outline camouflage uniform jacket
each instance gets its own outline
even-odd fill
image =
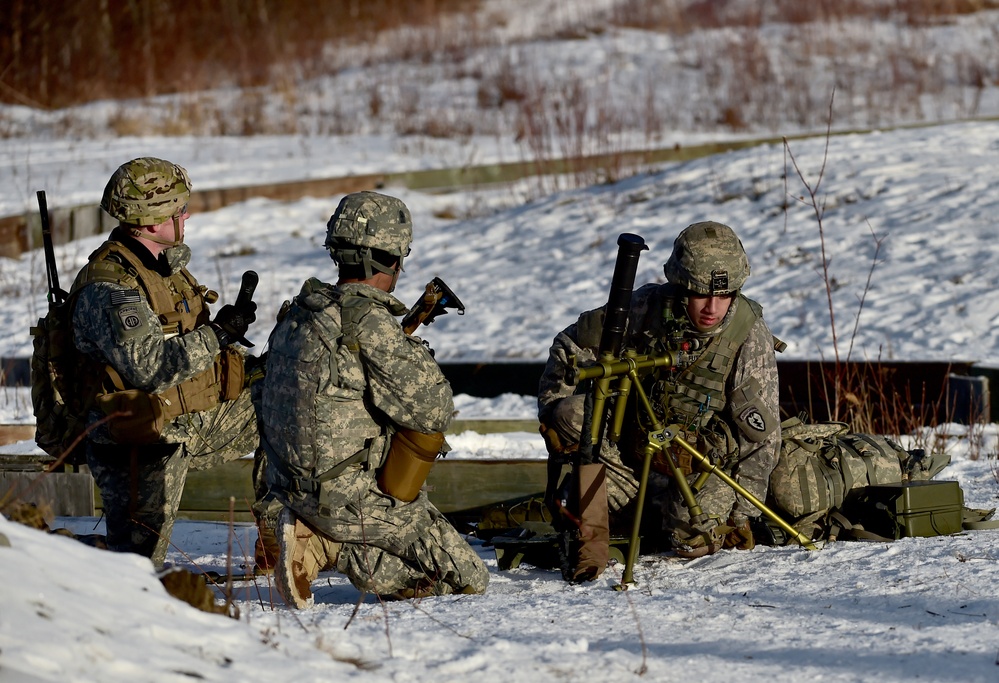
[[[776,465],[780,446],[778,381],[773,337],[757,304],[741,296],[736,297],[721,324],[708,335],[698,335],[687,322],[680,293],[673,285],[648,284],[634,292],[623,346],[644,354],[662,351],[677,334],[674,320],[686,323],[680,333],[685,340],[700,337],[706,348],[700,353],[707,353],[714,347],[709,343],[714,336],[720,336],[740,313],[745,317],[749,307],[755,317],[744,340],[736,350],[722,389],[715,395],[716,407],[707,410],[700,426],[691,429],[702,434],[724,435],[724,439],[707,440],[694,443],[701,449],[728,451],[706,453],[722,463],[740,484],[760,500],[765,500],[769,475]],[[539,415],[544,423],[558,400],[573,395],[579,388],[568,383],[566,373],[570,366],[569,357],[574,355],[580,364],[595,360],[603,321],[602,308],[581,314],[578,321],[557,335],[550,350],[548,361],[539,385]],[[732,515],[758,516],[760,511],[739,496]],[[656,394],[656,385],[647,388],[654,403],[660,410],[666,397]],[[746,398],[759,409],[747,421]],[[671,413],[669,420],[683,419]]]
[[[394,552],[419,536],[438,514],[422,492],[412,503],[403,503],[377,490],[376,469],[382,464],[390,435],[398,426],[425,433],[445,431],[453,412],[452,389],[421,339],[404,334],[397,317],[408,308],[392,295],[365,284],[351,283],[335,286],[311,278],[281,318],[270,336],[266,376],[259,404],[263,444],[268,454],[268,486],[280,501],[338,542],[368,542]]]
[[[216,335],[207,325],[209,313],[205,298],[206,288],[199,285],[185,268],[192,254],[186,244],[175,247],[155,258],[139,243],[119,228],[113,231],[108,241],[92,255],[73,287],[74,304],[72,322],[75,346],[90,361],[117,373],[123,389],[134,388],[154,395],[188,386],[196,379],[197,391],[213,395],[198,401],[209,404],[218,403],[219,388],[215,375],[215,364],[220,351]],[[153,287],[170,293],[182,312],[154,309],[146,293]],[[140,261],[147,279],[160,279],[155,282],[146,282],[139,278],[129,259]],[[109,441],[106,431],[100,429],[90,434],[91,441]],[[93,276],[95,271],[103,271],[98,277]],[[100,416],[94,411],[93,420]]]

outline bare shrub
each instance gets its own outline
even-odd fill
[[[52,3],[13,2],[0,4],[0,25],[10,29],[0,33],[0,63],[7,65],[3,79],[8,88],[0,90],[0,101],[13,102],[15,95],[44,107],[62,107],[108,97],[120,99],[186,92],[224,83],[242,88],[273,83],[276,65],[315,61],[327,43],[348,41],[403,26],[440,25],[443,16],[459,13],[473,14],[477,0],[425,0],[417,4],[400,0],[329,0],[319,3],[302,0],[259,0],[242,3],[219,3],[206,0],[151,0],[147,2],[108,0],[98,4],[82,2],[61,3],[55,12]],[[407,49],[428,52],[450,34],[440,33],[430,38],[424,31],[417,40],[423,45]],[[169,52],[157,48],[163,40],[169,40]],[[343,31],[344,19],[349,19],[350,32]]]
[[[400,135],[424,135],[432,138],[449,139],[462,139],[470,137],[474,132],[473,123],[467,119],[455,115],[452,110],[425,110],[411,116],[402,117],[397,121],[395,130]]]
[[[995,0],[910,0],[906,3],[898,3],[897,8],[904,18],[907,24],[918,27],[947,22],[955,15],[972,14],[995,8],[999,5]]]
[[[515,63],[516,53],[505,49],[495,69],[479,78],[476,98],[478,106],[483,109],[502,108],[505,104],[522,102],[527,96],[525,79]]]
[[[136,136],[141,135],[147,130],[148,120],[139,112],[133,111],[126,107],[121,106],[117,106],[108,120],[108,127],[114,134],[120,137]]]
[[[885,434],[897,437],[907,435],[914,448],[937,449],[936,438],[941,426],[952,421],[954,414],[948,379],[934,394],[924,380],[918,387],[907,382],[901,390],[895,369],[883,363],[881,356],[857,361],[853,360],[854,345],[859,333],[861,317],[872,282],[886,235],[878,236],[869,223],[874,249],[866,281],[859,296],[852,329],[846,338],[841,335],[832,294],[839,286],[829,267],[831,258],[827,251],[825,216],[826,201],[820,193],[825,172],[832,124],[833,97],[830,97],[826,145],[820,169],[814,179],[806,178],[785,137],[784,144],[786,156],[806,193],[797,200],[811,211],[819,236],[821,256],[820,268],[825,287],[834,358],[832,368],[820,374],[816,399],[825,402],[825,411],[831,420],[847,422],[855,432]],[[969,420],[971,430],[983,416],[972,410]],[[785,167],[785,179],[791,175]]]
[[[504,9],[471,0],[381,0],[308,3],[303,0],[256,0],[244,3],[105,0],[95,12],[88,3],[70,3],[64,13],[44,12],[45,4],[18,2],[0,6],[0,22],[11,31],[0,33],[0,100],[40,108],[61,107],[98,98],[131,98],[128,109],[102,119],[91,112],[46,115],[28,125],[0,119],[0,137],[25,134],[30,129],[75,136],[160,134],[173,135],[335,134],[400,132],[406,135],[517,137],[520,150],[540,159],[539,170],[555,170],[547,160],[581,153],[611,155],[612,161],[600,170],[569,168],[574,182],[619,177],[623,135],[648,147],[661,143],[663,131],[704,129],[748,132],[815,127],[823,121],[824,99],[831,86],[844,95],[837,116],[843,126],[874,126],[897,122],[979,115],[986,90],[998,80],[996,52],[986,35],[964,49],[943,50],[921,29],[962,14],[999,7],[999,0],[809,0],[774,0],[764,3],[705,0],[623,0],[601,10],[565,2],[526,33],[588,39],[608,24],[663,32],[675,37],[657,55],[607,55],[608,70],[620,63],[644,68],[636,78],[620,71],[616,90],[593,78],[581,83],[527,57],[527,50],[493,29],[509,21]],[[449,105],[455,115],[441,122],[423,114],[436,81],[457,80],[462,91]],[[358,83],[349,69],[372,65],[370,81]],[[170,54],[151,48],[162,35],[172,37]],[[193,93],[174,105],[160,94]],[[682,108],[671,106],[679,96],[687,100]],[[876,21],[886,25],[868,29],[862,23]]]
[[[616,6],[610,19],[618,25],[677,33],[686,33],[698,30],[732,27],[747,27],[758,28],[767,23],[805,24],[843,20],[853,17],[861,17],[884,20],[897,10],[898,3],[893,0],[810,0],[806,3],[799,0],[771,0],[765,3],[746,2],[742,3],[725,3],[714,0],[675,0],[655,3],[644,0],[626,0]]]

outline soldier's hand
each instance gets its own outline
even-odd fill
[[[744,518],[738,519],[733,517],[728,520],[727,525],[732,529],[725,535],[724,544],[724,548],[734,548],[744,550],[752,550],[755,546],[755,541],[748,518]]]
[[[718,526],[703,529],[699,526],[692,526],[688,524],[684,524],[674,529],[672,533],[672,543],[674,550],[678,556],[686,558],[696,558],[715,553],[724,546],[727,537],[722,536]]]
[[[248,301],[239,305],[227,304],[221,308],[210,325],[215,332],[221,347],[237,342],[249,347],[254,345],[245,339],[245,335],[248,328],[255,320],[256,303]]]
[[[615,513],[627,506],[637,495],[639,483],[632,469],[624,465],[619,453],[616,448],[606,447],[602,450],[600,458],[606,465],[606,487],[609,509]]]

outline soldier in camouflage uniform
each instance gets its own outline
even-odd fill
[[[378,469],[399,450],[414,443],[431,462],[444,446],[443,434],[453,414],[452,390],[423,341],[404,332],[397,318],[408,310],[392,293],[413,237],[410,212],[400,200],[369,191],[346,195],[328,222],[326,244],[340,272],[336,286],[311,278],[281,315],[270,337],[265,380],[259,406],[262,444],[267,453],[267,480],[271,492],[283,506],[278,527],[279,554],[275,583],[289,604],[302,609],[314,603],[310,585],[321,570],[334,569],[346,575],[359,590],[397,598],[485,591],[489,575],[480,558],[421,492],[408,502],[386,493]]]
[[[765,500],[769,475],[777,463],[780,441],[776,341],[764,321],[760,306],[739,292],[750,271],[744,248],[730,227],[709,221],[690,225],[677,238],[665,269],[668,285],[648,284],[634,291],[623,346],[644,355],[679,348],[682,343],[694,350],[698,360],[682,370],[660,369],[645,379],[645,387],[663,424],[680,424],[682,436],[760,500]],[[697,556],[715,552],[722,547],[752,548],[754,543],[748,520],[761,512],[716,477],[711,477],[696,497],[708,519],[693,522],[664,462],[653,463],[649,495],[660,507],[663,537],[680,555]],[[539,415],[550,453],[550,494],[557,489],[579,440],[585,395],[566,381],[571,356],[581,363],[595,360],[603,325],[604,309],[585,312],[555,338],[539,388]],[[633,500],[638,488],[637,476],[646,440],[640,426],[635,421],[618,446],[604,442],[600,455],[606,466],[608,508],[613,518]],[[698,472],[691,473],[690,455],[673,445],[674,459],[693,482]]]
[[[211,320],[208,306],[218,295],[198,283],[186,268],[192,253],[183,240],[191,184],[185,169],[168,161],[147,157],[124,163],[109,180],[100,206],[120,223],[77,276],[71,290],[73,337],[82,359],[79,384],[91,407],[86,447],[87,462],[101,492],[109,548],[149,556],[157,567],[163,565],[188,468],[203,469],[253,452],[259,443],[254,412],[244,380],[244,356],[237,344],[255,318],[253,302],[239,309],[228,304]]]

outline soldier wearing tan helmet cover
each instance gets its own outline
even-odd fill
[[[87,435],[86,458],[101,493],[109,548],[149,556],[157,567],[163,564],[188,470],[205,468],[254,452],[259,439],[248,389],[244,387],[244,354],[234,341],[243,337],[254,317],[253,304],[241,310],[225,305],[212,320],[208,306],[218,295],[199,284],[186,268],[192,253],[183,240],[192,183],[183,167],[161,159],[144,156],[121,165],[108,181],[100,206],[119,223],[77,276],[70,293],[74,342],[85,361],[79,369],[78,389],[92,400],[89,423],[101,423]]]
[[[697,362],[682,371],[662,369],[646,380],[646,389],[664,424],[680,423],[686,438],[760,500],[766,500],[768,478],[777,461],[780,444],[778,382],[773,337],[762,316],[762,308],[739,291],[750,274],[749,260],[739,239],[730,227],[710,221],[687,226],[676,239],[665,269],[668,284],[647,284],[634,291],[623,347],[652,354],[686,341],[697,351]],[[664,462],[654,463],[649,495],[656,504],[646,506],[644,547],[669,546],[685,557],[712,553],[724,547],[752,548],[754,543],[748,519],[761,513],[714,476],[696,497],[709,519],[695,527]],[[603,323],[603,308],[582,313],[577,321],[555,337],[539,387],[539,413],[550,455],[549,492],[555,488],[579,439],[584,395],[565,381],[571,355],[581,362],[595,360]],[[635,497],[645,434],[635,423],[618,448],[606,442],[600,452],[607,465],[607,488],[612,525],[620,524],[619,532],[627,534],[631,511],[617,516]],[[690,456],[678,449],[678,460],[687,474],[691,471]],[[662,524],[647,521],[658,512]]]
[[[373,192],[361,192],[345,196],[328,222],[325,245],[340,270],[336,285],[310,278],[281,314],[269,340],[267,370],[259,405],[262,444],[267,453],[267,480],[271,494],[284,509],[279,513],[276,584],[289,605],[303,609],[313,604],[311,584],[323,569],[345,574],[360,591],[396,598],[484,592],[489,574],[479,557],[420,491],[412,501],[397,499],[380,488],[378,473],[401,436],[431,443],[430,460],[444,447],[443,436],[453,413],[452,391],[424,342],[404,332],[398,319],[408,308],[391,294],[412,242],[412,218],[401,200]]]

